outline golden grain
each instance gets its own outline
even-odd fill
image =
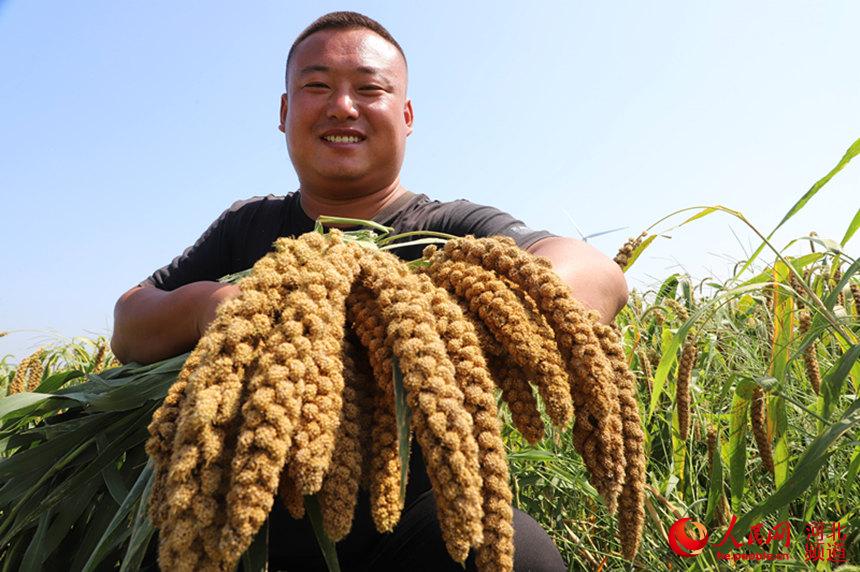
[[[698,352],[695,341],[691,339],[684,344],[678,370],[676,384],[676,402],[679,432],[679,439],[686,440],[688,436],[690,427],[690,409],[691,405],[690,384],[695,363]]]
[[[556,426],[562,427],[569,423],[573,415],[573,403],[569,392],[570,383],[550,327],[535,318],[534,314],[507,285],[492,272],[474,264],[449,260],[441,250],[430,258],[430,265],[424,269],[436,284],[468,302],[471,314],[479,318],[503,348],[523,370],[538,389],[550,418]]]
[[[444,343],[437,332],[429,297],[421,292],[420,280],[392,255],[383,252],[369,251],[362,261],[362,284],[376,295],[393,355],[397,358],[403,377],[403,384],[413,416],[413,427],[426,461],[436,500],[443,539],[449,553],[456,562],[464,562],[470,548],[482,544],[481,480],[478,469],[478,447],[473,435],[473,421],[464,407],[464,397],[455,380],[455,369],[446,353]]]
[[[631,237],[622,245],[613,260],[620,266],[622,270],[625,270],[634,252],[641,244],[647,236],[647,232],[643,232],[637,237]]]
[[[767,429],[766,398],[761,387],[756,387],[753,393],[751,404],[751,412],[750,417],[752,430],[762,462],[766,470],[774,475],[774,465],[772,448]]]
[[[571,390],[575,412],[573,435],[574,445],[588,467],[592,481],[612,514],[616,511],[618,495],[622,489],[625,464],[619,396],[611,367],[592,328],[592,319],[584,308],[571,297],[569,289],[553,271],[549,261],[531,255],[517,248],[511,239],[497,237],[489,239],[452,239],[445,244],[444,252],[450,259],[481,266],[519,285],[535,302],[552,327],[568,373],[572,381]]]
[[[821,379],[820,367],[817,355],[817,340],[813,339],[806,347],[803,354],[805,367],[808,379],[816,395],[820,393]],[[799,334],[802,336],[809,332],[812,321],[811,313],[805,309],[800,311],[799,316]]]
[[[368,471],[371,513],[378,532],[391,532],[398,522],[403,508],[403,499],[400,494],[401,486],[401,465],[398,447],[398,434],[395,413],[395,402],[392,378],[392,357],[390,348],[386,342],[385,326],[381,320],[381,311],[373,294],[364,287],[355,287],[347,300],[349,323],[366,350],[376,383],[371,398],[372,410],[370,452]]]

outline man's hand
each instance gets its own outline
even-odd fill
[[[130,362],[149,363],[165,359],[192,349],[215,316],[218,305],[240,293],[239,286],[212,282],[194,282],[171,291],[165,291],[152,287],[134,287],[122,295],[115,305],[114,332],[111,341],[112,351],[123,364]]]
[[[242,292],[238,285],[226,284],[220,284],[219,287],[212,290],[203,302],[202,310],[197,320],[197,330],[198,338],[202,336],[210,324],[216,318],[216,310],[223,302],[236,297]]]
[[[588,244],[575,239],[563,237],[548,237],[537,242],[526,249],[530,253],[548,258],[552,262],[554,270],[570,288],[574,297],[586,306],[599,312],[603,323],[611,323],[616,315],[626,304],[628,296],[628,287],[623,273],[616,263]]]

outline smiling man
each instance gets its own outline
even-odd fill
[[[399,180],[407,139],[413,128],[413,108],[407,96],[407,63],[402,49],[384,27],[368,17],[352,12],[335,12],[314,21],[294,42],[287,59],[286,92],[281,96],[279,129],[285,134],[289,155],[300,182],[299,190],[284,196],[256,197],[233,204],[185,252],[122,295],[116,305],[112,348],[121,361],[153,362],[191,349],[214,317],[218,304],[239,294],[238,286],[217,283],[221,276],[250,268],[282,236],[296,236],[312,230],[316,218],[322,214],[373,220],[400,231],[431,230],[458,235],[508,235],[527,251],[547,257],[578,299],[601,314],[609,322],[626,302],[627,290],[623,275],[612,261],[582,242],[531,229],[507,213],[463,200],[444,203],[405,190]],[[360,497],[351,533],[337,545],[343,569],[461,570],[446,554],[436,518],[435,503],[419,448],[413,446],[405,511],[393,533],[377,534],[371,520],[366,493]],[[293,522],[277,502],[270,517],[270,563],[271,569],[322,570],[326,567],[307,519]],[[525,513],[514,511],[516,570],[565,570],[560,554],[543,529]],[[404,260],[420,257],[419,246],[398,251]],[[474,555],[470,555],[466,568],[474,568]]]

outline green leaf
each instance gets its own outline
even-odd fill
[[[334,542],[329,537],[324,530],[319,502],[315,494],[304,497],[305,508],[313,529],[325,561],[329,572],[340,572],[340,568],[337,554]]]
[[[713,522],[716,511],[719,507],[720,502],[724,493],[723,472],[722,460],[720,452],[721,446],[720,431],[716,431],[716,442],[710,468],[706,515],[705,519],[707,523]]]
[[[675,298],[679,281],[678,274],[672,274],[664,280],[657,292],[654,302],[654,305],[659,305],[664,298]]]
[[[139,501],[135,520],[132,526],[129,544],[122,561],[120,572],[129,572],[139,570],[155,530],[148,517],[148,506],[154,480],[153,463],[150,459],[140,474],[144,476],[148,470],[149,474],[146,478],[146,484]]]
[[[98,544],[116,512],[116,506],[109,494],[103,494],[97,497],[91,511],[87,516],[86,521],[83,525],[84,533],[73,555],[70,570],[82,570]],[[130,533],[127,528],[122,536],[118,539],[117,544],[121,544]]]
[[[836,366],[829,371],[825,376],[823,380],[821,389],[823,400],[823,404],[822,415],[825,419],[829,419],[833,407],[838,401],[839,396],[841,395],[845,379],[852,368],[860,359],[860,343],[853,346],[841,356]]]
[[[669,372],[677,360],[677,353],[682,341],[678,334],[672,336],[671,330],[664,326],[662,331],[661,342],[662,352],[661,357],[653,382],[653,388],[645,423],[646,425],[650,420],[652,415],[660,401]]]
[[[842,158],[830,172],[815,183],[789,210],[783,218],[771,232],[767,237],[768,242],[780,227],[804,207],[806,203],[817,194],[822,187],[826,184],[854,158],[860,151],[860,139],[857,139],[849,148],[845,153]],[[742,274],[752,263],[766,246],[766,241],[763,241],[753,254],[746,262],[738,274]]]
[[[43,508],[45,509],[57,502],[90,479],[99,475],[102,469],[110,463],[114,462],[121,453],[143,443],[149,436],[147,425],[151,417],[154,408],[143,408],[140,412],[125,417],[106,430],[110,434],[122,431],[119,435],[113,438],[110,444],[95,459],[54,489],[43,502]]]
[[[36,530],[23,557],[19,570],[22,572],[37,572],[41,570],[45,555],[42,550],[47,531],[49,526],[50,520],[53,515],[52,511],[45,511],[39,519],[38,525]]]
[[[83,377],[84,373],[78,370],[70,370],[56,373],[48,376],[37,388],[38,393],[52,393],[60,388],[73,379],[77,379]]]
[[[747,414],[754,387],[754,383],[743,378],[738,384],[732,402],[730,416],[728,456],[730,469],[729,478],[731,497],[732,512],[739,512],[743,498],[745,486],[746,456],[746,436],[748,431]]]
[[[267,517],[248,549],[246,550],[241,559],[242,567],[242,572],[266,572],[268,563],[268,546],[269,522]]]
[[[83,572],[94,570],[104,557],[118,546],[130,532],[124,525],[127,517],[133,507],[151,483],[153,471],[152,464],[148,464],[143,470],[132,488],[115,513],[99,539],[83,568]]]
[[[177,372],[167,372],[165,373],[153,373],[142,376],[122,386],[94,397],[90,401],[89,411],[122,411],[136,409],[144,402],[150,400],[156,400],[160,402],[166,395],[170,387],[175,381]]]
[[[101,414],[91,416],[74,431],[49,440],[38,446],[19,452],[8,458],[0,461],[0,479],[12,478],[17,475],[39,470],[44,471],[54,464],[58,458],[83,442],[103,431],[108,424],[114,422],[118,417],[114,414]]]
[[[114,462],[106,466],[102,471],[102,477],[109,492],[117,504],[121,504],[128,494],[128,491]],[[98,435],[96,441],[99,453],[103,451],[107,445],[107,436],[103,433]]]
[[[0,546],[5,545],[16,534],[38,520],[42,513],[50,507],[42,507],[41,495],[48,482],[58,473],[89,448],[93,440],[86,441],[65,454],[46,471],[39,474],[37,481],[25,491],[8,513],[4,514],[4,519],[0,525],[0,532],[3,536],[0,540]]]
[[[55,508],[57,516],[52,523],[47,533],[45,543],[41,546],[45,558],[51,555],[66,538],[74,524],[87,508],[98,490],[100,483],[94,479],[81,494],[75,495],[66,499]]]
[[[858,472],[860,469],[860,446],[857,446],[851,459],[844,483],[845,490],[849,490],[857,476]]]
[[[0,400],[0,422],[12,417],[19,417],[28,414],[38,406],[46,402],[51,401],[57,402],[55,409],[59,409],[81,404],[79,400],[72,398],[60,399],[53,395],[27,392],[23,392],[4,397]]]
[[[779,383],[783,383],[785,378],[785,372],[790,353],[789,349],[792,337],[793,298],[785,293],[781,288],[775,287],[773,291],[774,300],[772,344],[769,372]],[[773,270],[773,285],[789,284],[790,271],[785,263],[777,260]]]
[[[679,482],[682,483],[682,490],[685,476],[686,446],[686,442],[679,437],[679,423],[677,407],[673,407],[672,420],[672,435],[671,440],[673,451],[673,474],[677,477]]]
[[[624,273],[625,272],[630,269],[639,257],[651,244],[658,236],[655,234],[647,237],[637,246],[631,254],[626,265],[623,269]]]
[[[410,451],[411,421],[412,413],[406,401],[406,393],[403,383],[403,376],[399,366],[399,362],[396,357],[392,356],[392,368],[395,402],[395,414],[398,436],[398,452],[401,465],[400,494],[401,503],[405,500],[409,463]]]
[[[854,217],[846,230],[845,234],[840,242],[841,246],[845,246],[847,243],[853,236],[860,227],[860,209],[858,209]]]
[[[769,419],[773,420],[774,430],[773,437],[775,441],[773,446],[774,478],[777,487],[781,485],[786,479],[788,475],[790,454],[788,446],[788,421],[785,398],[779,395],[768,396],[767,404]]]

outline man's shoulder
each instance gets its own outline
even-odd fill
[[[401,213],[408,212],[428,214],[439,211],[458,210],[462,209],[469,210],[476,208],[482,208],[484,206],[462,198],[449,200],[440,200],[429,196],[423,193],[418,194],[414,193],[410,199],[400,210]]]
[[[288,205],[295,203],[298,199],[298,192],[292,192],[285,195],[277,195],[273,194],[261,195],[256,195],[248,198],[237,200],[230,205],[225,211],[225,213],[246,213],[244,212],[272,209],[280,209]]]

